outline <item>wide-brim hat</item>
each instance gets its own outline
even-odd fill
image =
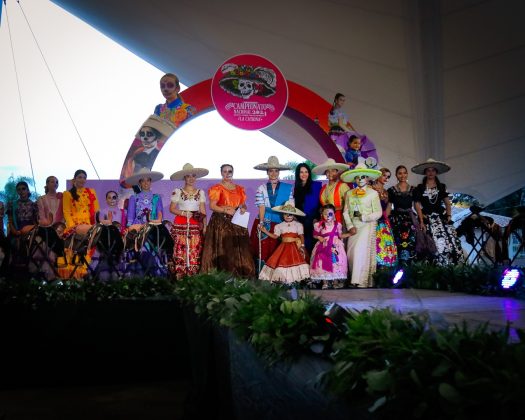
[[[335,160],[331,158],[330,158],[326,160],[326,161],[319,165],[315,166],[312,170],[313,173],[317,175],[324,175],[325,171],[331,169],[337,169],[339,173],[345,171],[349,169],[349,165],[348,164],[340,163],[335,162]]]
[[[209,170],[204,168],[196,168],[191,164],[190,163],[186,163],[185,165],[184,163],[182,170],[177,171],[170,176],[171,181],[182,180],[187,175],[195,174],[197,179],[205,176],[209,174]]]
[[[449,165],[443,162],[439,161],[430,158],[426,161],[418,164],[411,168],[412,172],[417,174],[424,175],[425,170],[429,168],[435,168],[438,174],[442,174],[447,172],[451,169]]]
[[[150,127],[155,129],[161,133],[165,137],[169,137],[176,130],[176,126],[168,120],[161,118],[156,115],[150,115],[144,122],[140,127],[136,134],[137,139],[139,136],[140,130],[144,127]]]
[[[161,172],[153,171],[151,171],[146,168],[142,168],[141,170],[127,178],[126,177],[125,183],[129,185],[137,185],[141,178],[142,179],[147,178],[151,178],[151,181],[154,182],[161,180],[164,176]]]
[[[268,161],[255,166],[254,169],[259,170],[279,169],[280,170],[291,170],[291,169],[288,165],[280,164],[278,158],[275,156],[269,156]]]
[[[295,216],[305,216],[306,214],[302,211],[294,206],[292,204],[290,201],[288,201],[283,205],[272,207],[272,211],[280,213],[289,214],[291,214]]]
[[[341,180],[344,182],[353,182],[356,176],[366,176],[372,179],[376,179],[382,175],[381,171],[369,168],[365,164],[360,164],[356,165],[354,169],[349,170],[345,172],[341,175]]]

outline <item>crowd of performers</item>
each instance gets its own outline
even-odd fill
[[[220,166],[221,181],[205,191],[198,187],[197,179],[208,175],[209,171],[187,163],[169,179],[182,182],[182,186],[173,189],[169,210],[173,216],[169,222],[163,212],[162,197],[154,192],[154,183],[163,178],[163,174],[144,168],[125,180],[128,185],[138,185],[136,193],[129,197],[126,208],[119,208],[117,192],[107,191],[105,204],[101,206],[95,190],[86,186],[87,174],[82,170],[76,170],[70,190],[59,193],[57,177],[47,177],[45,192],[36,202],[31,200],[28,185],[22,181],[16,185],[18,199],[7,205],[8,223],[7,237],[2,233],[2,248],[5,254],[3,266],[28,265],[27,242],[36,228],[52,228],[66,244],[63,252],[48,249],[56,254],[49,261],[56,264],[57,270],[45,273],[48,278],[83,278],[88,271],[92,255],[89,250],[95,226],[111,226],[126,239],[134,238],[151,225],[162,226],[173,240],[173,249],[168,266],[173,280],[216,269],[230,272],[238,276],[288,284],[302,281],[321,288],[372,287],[371,276],[378,267],[393,267],[410,263],[423,258],[440,265],[464,263],[464,255],[451,221],[451,206],[445,186],[437,177],[450,169],[445,163],[430,159],[413,167],[412,172],[425,176],[417,187],[409,184],[407,167],[399,165],[394,172],[397,182],[387,189],[391,174],[389,169],[374,170],[358,163],[352,170],[349,165],[329,159],[312,169],[305,162],[295,167],[295,184],[280,181],[280,172],[291,169],[272,156],[254,168],[267,174],[267,180],[257,188],[255,197],[247,197],[244,187],[233,181],[234,168],[230,163]],[[258,210],[250,234],[245,223],[236,221],[247,211],[246,200],[254,200]],[[88,248],[79,262],[72,242],[87,237]],[[312,179],[312,173],[327,176],[326,184]],[[212,211],[208,221],[207,206]]]

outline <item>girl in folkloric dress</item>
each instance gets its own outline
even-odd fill
[[[350,235],[342,233],[342,224],[337,221],[335,217],[335,207],[331,204],[326,204],[321,209],[321,220],[315,223],[313,235],[317,242],[314,247],[311,258],[310,277],[313,282],[322,282],[322,288],[325,289],[333,287],[338,288],[343,287],[346,280],[348,271],[347,264],[347,259],[342,239]]]
[[[206,229],[206,195],[204,191],[195,187],[196,179],[207,175],[209,171],[203,168],[195,168],[190,163],[186,163],[182,169],[171,175],[170,179],[174,181],[179,180],[184,180],[184,186],[180,188],[174,188],[171,199],[170,210],[175,216],[170,232],[174,241],[173,264],[172,273],[178,281],[184,277],[197,274],[200,270],[203,239]]]
[[[378,193],[381,202],[382,212],[383,212],[381,218],[377,221],[376,232],[376,260],[378,267],[393,267],[397,265],[397,250],[394,239],[391,226],[386,211],[388,204],[388,194],[384,187],[390,178],[391,174],[390,170],[386,168],[381,168],[380,170],[382,175],[378,177],[372,188],[374,188]]]
[[[417,225],[414,210],[413,212],[414,200],[414,187],[408,184],[408,172],[406,166],[400,165],[396,168],[395,173],[398,183],[388,189],[388,196],[389,202],[386,212],[390,220],[393,232],[398,253],[398,260],[401,265],[407,265],[415,261],[416,255],[416,233]]]
[[[434,258],[436,265],[443,265],[464,263],[465,260],[461,245],[451,221],[451,204],[445,184],[441,183],[436,175],[450,171],[450,166],[443,162],[436,161],[432,159],[428,160],[413,167],[412,172],[419,174],[425,175],[421,184],[416,187],[414,196],[415,206],[419,219],[420,229],[425,230],[431,234],[437,249],[437,252]]]
[[[283,205],[277,206],[271,209],[275,212],[281,213],[284,221],[274,226],[273,233],[269,232],[263,225],[261,229],[264,233],[275,239],[281,237],[281,242],[273,253],[266,262],[259,275],[259,279],[279,283],[289,284],[310,278],[309,266],[305,259],[305,250],[303,229],[303,225],[296,220],[296,216],[306,216],[303,212],[294,207],[291,202],[287,202]]]

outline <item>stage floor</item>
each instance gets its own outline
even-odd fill
[[[450,324],[462,323],[464,319],[470,327],[475,327],[488,321],[491,329],[500,329],[505,327],[507,321],[512,322],[511,327],[525,329],[525,301],[509,297],[492,297],[418,289],[340,289],[338,290],[320,290],[311,292],[328,302],[335,302],[347,308],[358,310],[389,307],[402,312],[416,312],[427,311],[435,322],[445,321]]]

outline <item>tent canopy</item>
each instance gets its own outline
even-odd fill
[[[237,0],[220,1],[208,0],[89,0],[53,0],[57,4],[82,19],[145,60],[165,71],[176,72],[184,84],[191,85],[209,78],[224,60],[240,53],[255,53],[266,57],[279,66],[285,77],[310,89],[330,102],[338,91],[347,96],[345,109],[354,127],[374,141],[380,154],[381,164],[393,170],[401,163],[409,167],[430,157],[448,162],[453,170],[442,177],[451,191],[471,194],[487,204],[525,185],[525,113],[525,28],[521,20],[525,13],[525,3],[519,0],[503,2],[479,2],[467,0],[295,0],[248,3]],[[325,161],[326,156],[291,119],[283,119],[265,131],[271,137],[315,162]],[[418,182],[417,176],[411,176],[412,183]]]

